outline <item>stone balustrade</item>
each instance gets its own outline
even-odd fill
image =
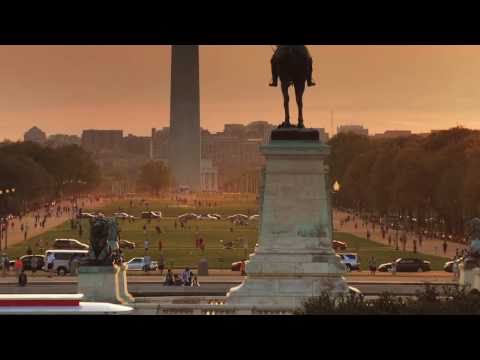
[[[224,300],[215,301],[210,299],[209,304],[183,304],[147,303],[136,303],[131,305],[135,308],[132,314],[141,315],[291,315],[293,311],[284,307],[264,306],[266,307],[258,306],[253,307],[242,305],[234,305],[224,304]]]

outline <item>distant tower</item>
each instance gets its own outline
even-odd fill
[[[169,166],[178,186],[188,186],[193,190],[200,191],[201,140],[200,119],[199,84],[199,45],[172,45],[171,75],[171,97],[169,151]]]

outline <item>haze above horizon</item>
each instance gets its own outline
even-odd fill
[[[37,126],[48,133],[81,134],[82,129],[123,129],[125,133],[148,136],[152,127],[160,128],[169,125],[170,77],[170,46],[0,46],[0,139],[19,140],[27,129]],[[362,124],[374,133],[390,130],[411,130],[416,133],[462,125],[471,128],[480,128],[479,111],[475,105],[480,102],[480,91],[476,85],[480,79],[480,46],[357,46],[308,46],[314,59],[314,77],[318,86],[308,89],[305,95],[305,119],[307,127],[322,127],[331,132],[330,113],[334,111],[335,126],[345,124]],[[201,116],[202,127],[214,131],[221,131],[225,123],[246,123],[261,120],[276,124],[282,122],[283,112],[280,90],[269,88],[271,46],[223,45],[224,46],[200,46]]]

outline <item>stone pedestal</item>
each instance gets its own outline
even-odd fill
[[[118,277],[119,295],[122,300],[126,303],[131,303],[135,302],[135,298],[128,292],[127,269],[127,267],[125,264],[121,264],[123,265],[119,266]]]
[[[471,269],[465,269],[464,263],[460,263],[459,266],[459,285],[462,286],[469,288],[471,290],[475,289],[479,291],[480,291],[480,268],[476,267]]]
[[[266,164],[261,192],[259,241],[254,253],[246,264],[247,277],[241,285],[231,289],[227,295],[226,304],[247,304],[251,306],[285,306],[293,309],[302,305],[307,298],[320,295],[324,291],[334,294],[343,294],[348,291],[348,287],[342,275],[345,270],[332,248],[332,217],[330,201],[331,192],[327,169],[324,161],[329,152],[329,147],[318,140],[318,132],[311,130],[274,130],[270,144],[263,146],[262,151],[266,158]]]
[[[120,294],[120,290],[118,278],[119,267],[115,265],[111,266],[82,266],[79,268],[78,285],[78,292],[84,295],[85,301],[94,302],[101,302],[116,303],[120,304],[125,303]]]

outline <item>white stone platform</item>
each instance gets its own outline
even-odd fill
[[[126,273],[126,268],[124,265],[120,266],[112,265],[114,266],[82,266],[79,268],[78,285],[78,293],[83,293],[86,301],[107,302],[117,304],[124,304],[134,302],[134,298],[128,293]]]

